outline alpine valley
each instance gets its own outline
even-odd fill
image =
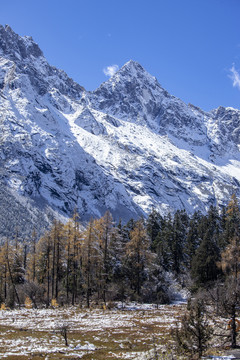
[[[116,220],[120,218],[124,221],[146,215],[154,208],[162,214],[185,208],[190,214],[197,210],[205,213],[210,205],[225,206],[233,193],[240,199],[239,183],[240,179],[240,111],[232,108],[219,108],[206,113],[196,106],[186,104],[163,89],[156,79],[144,70],[140,64],[131,60],[95,91],[89,92],[69,78],[65,72],[49,65],[40,49],[31,37],[20,37],[8,26],[0,26],[0,121],[1,125],[0,142],[0,236],[12,235],[18,228],[22,235],[30,234],[34,226],[39,231],[55,217],[64,219],[72,216],[74,209],[78,211],[82,220],[102,216],[108,209]]]

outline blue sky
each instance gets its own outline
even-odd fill
[[[156,77],[161,85],[172,94],[205,110],[210,110],[219,106],[230,106],[240,109],[240,0],[84,0],[7,0],[0,0],[0,21],[2,25],[9,24],[15,32],[22,36],[29,35],[38,43],[49,63],[66,71],[68,75],[88,90],[93,90],[109,77],[103,73],[110,66],[122,67],[130,58],[137,61],[150,73]]]

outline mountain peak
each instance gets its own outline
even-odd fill
[[[49,65],[37,43],[35,43],[31,36],[24,36],[22,37],[13,31],[9,25],[4,26],[0,25],[0,54],[6,59],[10,60],[9,67],[11,68],[3,70],[4,78],[2,83],[9,82],[9,77],[5,75],[11,71],[11,87],[23,87],[19,75],[14,79],[14,74],[11,70],[12,63],[14,62],[15,72],[21,75],[24,74],[28,76],[28,80],[39,95],[44,95],[51,89],[57,89],[62,94],[67,94],[75,98],[79,98],[84,90],[84,88],[69,78],[65,72]],[[0,86],[1,84],[1,78],[0,80]]]
[[[11,27],[7,24],[6,23],[5,27],[3,27],[1,24],[0,27],[4,28],[5,32],[6,31],[9,32],[14,33],[14,32]]]
[[[138,62],[131,59],[131,61],[130,59],[127,63],[126,62],[120,70],[123,69],[134,70],[132,69],[139,71],[145,71],[145,70]]]
[[[133,60],[130,60],[126,63],[125,63],[115,75],[117,76],[115,77],[119,77],[119,75],[124,76],[139,78],[144,79],[142,78],[147,78],[152,81],[156,81],[156,78],[151,75],[145,70],[141,64]]]
[[[112,77],[105,82],[101,84],[99,88],[95,90],[95,93],[99,91],[99,89],[108,88],[112,88],[110,89],[116,91],[120,87],[122,92],[122,87],[126,87],[127,92],[131,87],[131,90],[136,87],[148,84],[150,86],[160,86],[158,83],[156,78],[149,73],[137,62],[133,60],[130,60],[122,66]]]
[[[15,33],[9,25],[4,26],[0,25],[0,51],[4,53],[9,55],[13,59],[24,59],[32,55],[32,56],[36,58],[44,55],[43,54],[38,45],[33,41],[32,37],[26,36],[22,37]]]
[[[162,101],[170,96],[161,86],[158,82],[157,79],[150,74],[137,62],[133,60],[130,60],[107,81],[100,85],[100,87],[93,92],[93,96],[91,100],[93,106],[101,111],[105,111],[112,115],[134,123],[140,123],[144,125],[148,124],[151,127],[156,127],[156,121],[154,120],[158,115],[160,111]]]

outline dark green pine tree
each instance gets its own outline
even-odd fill
[[[223,207],[219,216],[220,217],[220,221],[221,233],[219,236],[219,246],[221,251],[223,251],[225,248],[228,242],[226,236],[225,237],[226,223],[227,216],[226,211],[226,207]]]
[[[162,219],[162,225],[160,231],[159,231],[157,236],[154,241],[153,246],[157,255],[157,260],[158,264],[164,268],[166,270],[170,270],[171,264],[171,245],[173,236],[173,232],[172,219],[171,214],[168,214],[167,216]]]
[[[152,209],[152,210],[148,217],[146,225],[148,235],[149,235],[151,243],[151,248],[154,252],[156,250],[155,243],[155,239],[157,238],[158,234],[161,229],[163,220],[161,215],[154,209]]]
[[[195,254],[192,260],[192,264],[191,275],[195,283],[196,287],[203,287],[209,283],[217,279],[217,278],[220,273],[217,263],[220,259],[220,252],[217,243],[216,235],[214,233],[214,227],[212,226],[207,229],[202,241]]]
[[[174,216],[173,225],[173,232],[171,246],[171,255],[172,269],[175,273],[179,273],[180,272],[184,257],[184,248],[186,240],[188,225],[189,220],[185,210],[177,210]]]
[[[193,215],[189,222],[188,233],[187,231],[185,246],[183,251],[184,253],[184,263],[187,269],[190,270],[192,262],[192,259],[195,254],[198,247],[199,247],[200,241],[199,233],[198,228],[202,216],[200,212],[198,211],[193,214]]]

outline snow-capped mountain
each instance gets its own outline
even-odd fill
[[[93,92],[89,92],[69,78],[66,73],[49,65],[40,49],[31,37],[20,37],[8,26],[0,27],[0,117],[1,125],[0,176],[1,200],[0,231],[3,235],[15,230],[17,224],[22,230],[29,221],[34,227],[39,227],[48,222],[51,216],[70,216],[76,208],[83,219],[101,216],[108,208],[116,218],[126,220],[132,217],[145,216],[154,207],[162,213],[184,208],[189,212],[196,210],[205,211],[212,204],[226,204],[234,191],[239,198],[240,164],[239,142],[240,122],[240,110],[222,107],[207,113],[192,105],[187,105],[163,89],[156,79],[149,74],[137,62],[129,61],[115,75]]]

